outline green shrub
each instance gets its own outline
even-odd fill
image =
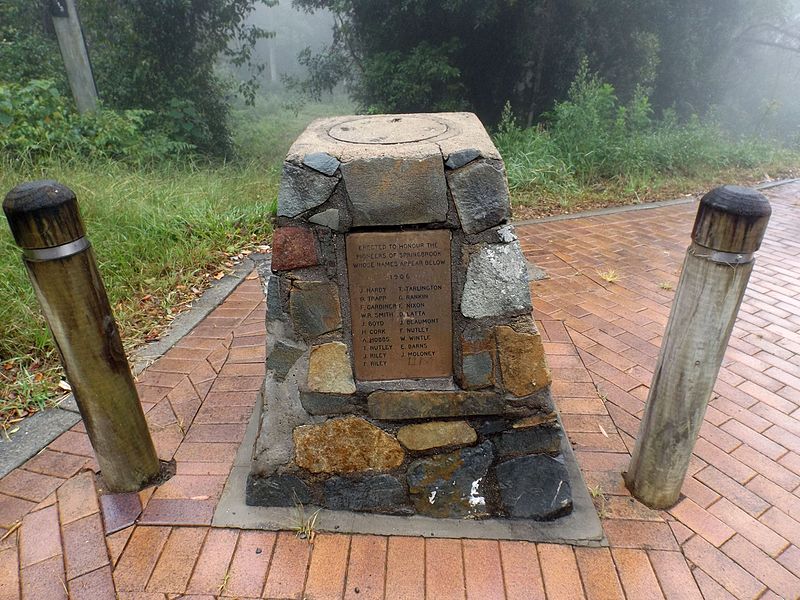
[[[537,188],[558,194],[576,192],[578,186],[574,176],[574,170],[560,157],[561,151],[544,128],[532,128],[523,130],[518,126],[511,110],[511,106],[508,102],[503,111],[497,131],[493,140],[504,158],[509,184],[512,189],[529,188]]]
[[[145,124],[151,113],[143,110],[114,111],[102,108],[94,113],[79,115],[71,110],[71,105],[51,80],[33,80],[25,84],[0,84],[0,152],[16,160],[36,160],[57,155],[62,158],[84,157],[121,159],[136,162],[156,161],[176,157],[191,150],[189,144],[173,141],[164,134],[155,132]]]
[[[779,144],[763,139],[734,137],[722,130],[711,113],[704,119],[694,116],[682,123],[674,111],[666,110],[659,120],[654,118],[646,90],[639,87],[627,106],[620,103],[612,86],[591,73],[584,60],[571,86],[567,99],[557,104],[547,116],[547,125],[523,130],[518,127],[507,108],[494,139],[505,160],[512,189],[534,188],[557,194],[568,193],[604,182],[636,182],[643,187],[666,177],[694,177],[711,174],[730,168],[750,168],[769,163],[783,152]]]

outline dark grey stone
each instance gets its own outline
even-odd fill
[[[460,150],[450,154],[444,164],[450,169],[457,169],[478,158],[481,156],[480,151],[474,148],[470,148],[466,149]]]
[[[447,180],[464,231],[469,234],[481,232],[506,221],[510,215],[510,206],[508,189],[502,167],[484,161],[471,163],[460,169],[448,173]]]
[[[308,340],[328,332],[338,330],[341,326],[341,317],[338,288],[335,284],[324,282],[295,282],[290,294],[289,311],[295,331]]]
[[[488,436],[502,432],[506,430],[510,427],[510,422],[506,419],[490,419],[478,424],[475,428],[478,433],[483,436]]]
[[[304,155],[303,164],[326,175],[331,176],[335,174],[340,165],[339,160],[332,156],[324,152],[315,152]]]
[[[491,443],[487,441],[476,447],[465,448],[454,452],[417,460],[410,464],[407,473],[407,481],[412,502],[417,512],[422,515],[434,517],[482,517],[488,514],[486,500],[484,496],[485,478],[494,458],[494,454]]]
[[[528,396],[520,397],[516,397],[506,394],[505,401],[508,407],[512,407],[526,413],[520,416],[530,416],[531,412],[544,413],[552,412],[555,408],[552,396],[552,392],[550,386],[548,386],[538,390]]]
[[[264,477],[260,477],[250,474],[247,479],[245,498],[246,504],[250,506],[294,506],[298,504],[306,504],[312,501],[312,493],[308,485],[296,476],[287,474]]]
[[[300,357],[302,356],[306,349],[303,347],[280,340],[278,340],[268,357],[266,363],[267,369],[271,369],[275,374],[276,379],[283,380],[288,372]]]
[[[537,520],[551,520],[570,513],[573,505],[568,472],[562,461],[547,455],[542,454],[513,459],[498,465],[495,470],[501,497],[502,509],[510,516],[516,518],[527,518]]]
[[[407,391],[386,391],[380,390],[370,394],[368,398],[369,413],[373,418],[385,420],[427,419],[443,417],[502,414],[507,406],[502,397],[492,392],[436,391],[413,390]]]
[[[288,316],[284,310],[281,298],[280,280],[277,276],[271,275],[267,281],[266,292],[267,314],[269,319],[288,321]]]
[[[408,497],[404,486],[396,477],[386,474],[381,474],[360,479],[352,479],[341,477],[333,477],[326,481],[324,487],[324,505],[329,509],[404,515],[414,514],[408,503]]]
[[[508,244],[494,244],[486,245],[472,255],[467,270],[467,276],[461,301],[461,312],[465,317],[476,318],[517,315],[530,313],[532,309],[526,264],[519,242],[515,241]]]
[[[494,366],[492,354],[488,352],[482,352],[480,353],[464,355],[462,360],[463,376],[462,386],[466,389],[477,389],[489,387],[493,386],[493,372]]]
[[[316,171],[304,168],[288,163],[284,163],[283,172],[279,189],[277,215],[287,217],[295,217],[326,202],[331,195],[338,182],[338,177],[328,177]]]
[[[258,405],[263,407],[252,457],[251,471],[255,476],[266,477],[275,474],[278,469],[290,463],[294,455],[293,431],[299,426],[317,423],[323,418],[313,416],[303,409],[299,396],[299,381],[306,382],[308,367],[308,354],[298,360],[290,370],[283,381],[278,381],[272,371],[267,371],[260,400]]]
[[[549,454],[554,455],[560,453],[561,435],[561,428],[550,424],[544,424],[527,428],[511,429],[493,438],[496,453],[499,459],[503,459],[533,454]]]
[[[426,156],[412,156],[399,158],[381,157],[345,162],[340,166],[352,207],[352,226],[404,225],[418,223],[441,222],[446,219],[448,206],[443,164],[441,154]]]
[[[331,208],[315,214],[309,217],[308,221],[315,224],[321,225],[333,230],[338,231],[340,230],[340,210]]]
[[[354,403],[354,397],[350,395],[336,394],[329,394],[317,392],[300,391],[300,400],[303,407],[306,411],[313,415],[327,415],[358,412],[358,408]]]

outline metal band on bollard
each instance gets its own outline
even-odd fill
[[[694,242],[690,246],[687,251],[695,256],[717,263],[732,265],[737,265],[751,263],[754,259],[754,253],[735,253],[718,251],[703,247]]]
[[[79,253],[91,247],[90,243],[86,237],[82,237],[69,243],[54,247],[48,248],[36,248],[38,249],[23,248],[23,257],[27,260],[35,262],[40,262],[60,259],[69,257]]]

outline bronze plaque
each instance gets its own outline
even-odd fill
[[[354,233],[346,236],[346,247],[355,373],[357,379],[370,381],[379,380],[443,377],[452,375],[452,310],[450,248],[451,235],[448,230]]]

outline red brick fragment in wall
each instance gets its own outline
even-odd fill
[[[319,259],[315,237],[310,229],[299,227],[288,226],[278,228],[274,231],[273,240],[273,249],[272,268],[277,271],[282,271],[314,266],[319,264]]]

